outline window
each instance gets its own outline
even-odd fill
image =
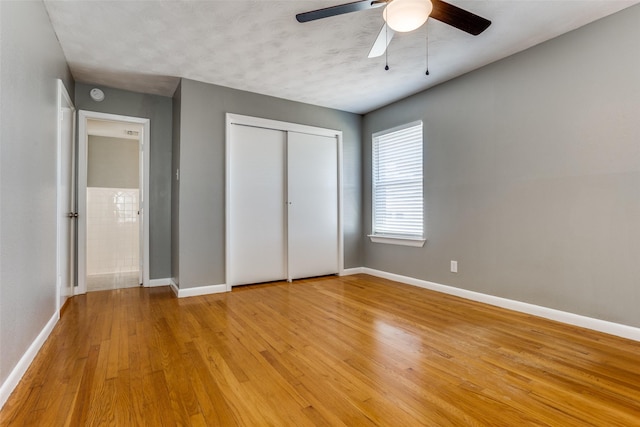
[[[372,175],[373,189],[372,193],[373,227],[370,237],[373,242],[420,246],[424,246],[423,185],[423,123],[419,121],[373,134]]]

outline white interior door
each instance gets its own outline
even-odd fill
[[[338,138],[293,132],[289,132],[287,149],[288,183],[288,251],[289,279],[317,276],[338,273],[339,269],[338,178]]]
[[[57,232],[57,279],[58,311],[62,306],[68,297],[73,295],[74,280],[75,234],[74,171],[74,147],[75,109],[63,84],[60,80],[58,86],[58,154],[57,215],[58,219]]]
[[[230,138],[228,158],[228,225],[228,281],[230,286],[287,279],[286,255],[285,154],[286,133],[282,131],[233,124],[230,129]]]

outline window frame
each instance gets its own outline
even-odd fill
[[[371,232],[368,236],[372,242],[377,243],[390,244],[417,247],[423,247],[426,241],[425,229],[424,184],[424,125],[422,120],[415,121],[373,133],[371,143],[371,213]],[[422,235],[399,235],[376,233],[374,231],[376,227],[376,186],[377,182],[375,174],[376,166],[374,163],[376,159],[375,152],[377,150],[376,139],[386,135],[402,131],[409,128],[419,126],[421,127],[421,150],[420,154],[422,178],[421,186],[422,198]]]

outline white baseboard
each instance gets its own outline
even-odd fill
[[[170,284],[171,289],[175,295],[177,297],[178,297],[179,291],[179,287],[177,283],[175,281],[173,277],[172,279],[171,277],[169,286]]]
[[[345,276],[364,273],[364,267],[357,267],[355,268],[343,269],[339,274],[339,276]]]
[[[155,287],[168,286],[172,283],[170,278],[162,278],[160,279],[151,279],[150,278],[148,287]]]
[[[181,289],[171,278],[170,285],[175,295],[179,298],[198,296],[217,293],[227,292],[227,288],[226,284],[213,285],[203,286],[191,288]]]
[[[58,321],[60,317],[57,310],[20,359],[0,388],[0,410],[2,408],[13,391],[18,384],[36,356],[44,343],[49,336]]]
[[[640,328],[630,326],[607,321],[527,303],[458,288],[401,275],[363,267],[362,273],[395,281],[435,291],[520,312],[605,333],[637,341],[640,341]]]

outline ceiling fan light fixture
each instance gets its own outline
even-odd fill
[[[415,30],[424,24],[428,18],[433,8],[433,6],[430,0],[392,0],[385,8],[383,12],[383,17],[388,26],[395,31],[400,32],[407,32]]]

